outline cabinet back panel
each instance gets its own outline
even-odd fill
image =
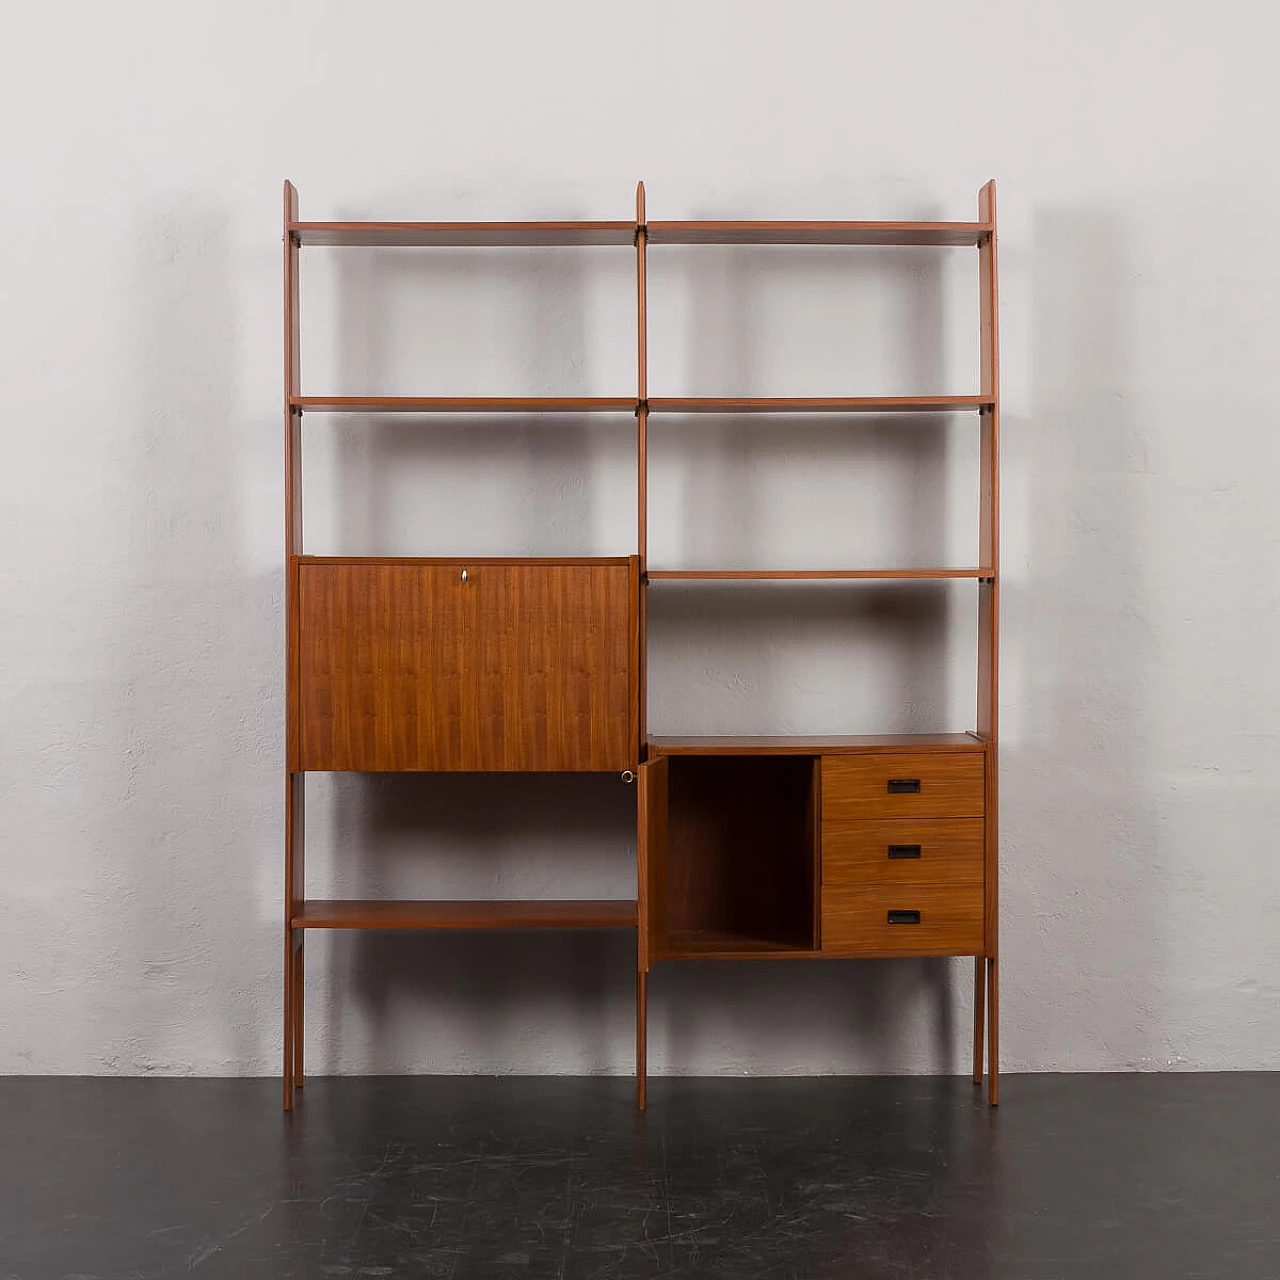
[[[667,926],[671,935],[709,933],[813,943],[816,852],[812,815],[816,768],[809,757],[683,757],[669,761],[669,821],[667,833]]]

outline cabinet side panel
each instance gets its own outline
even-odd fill
[[[668,787],[669,760],[661,757],[639,766],[638,840],[638,907],[640,968],[648,971],[652,959],[661,956],[667,948],[667,886],[669,798]]]
[[[496,771],[620,771],[634,766],[631,567],[625,563],[609,565],[485,565],[472,568],[467,592],[474,592],[471,688],[475,699],[475,738],[468,745],[468,767]]]
[[[299,613],[301,757],[303,770],[455,770],[465,767],[462,750],[464,597],[459,567],[373,564],[302,564],[299,574]]]

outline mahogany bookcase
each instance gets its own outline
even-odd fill
[[[302,1082],[304,940],[309,929],[437,929],[624,928],[637,932],[636,1033],[637,1106],[645,1107],[647,976],[655,961],[679,960],[953,956],[974,958],[974,1083],[986,1080],[990,1104],[998,1102],[998,470],[999,390],[995,185],[981,188],[975,222],[646,221],[644,184],[638,184],[635,220],[611,222],[302,222],[295,187],[284,183],[286,671],[287,675],[283,1079],[286,1110]],[[785,570],[660,570],[647,563],[648,423],[653,414],[977,414],[980,437],[979,565],[961,568]],[[651,738],[645,728],[646,596],[665,580],[809,580],[974,580],[978,595],[976,706],[971,732],[872,736]],[[301,394],[299,352],[299,249],[309,246],[617,246],[635,252],[638,381],[634,394],[618,397],[333,397]],[[980,365],[975,395],[818,398],[650,398],[647,383],[646,254],[666,245],[951,246],[978,250]],[[636,552],[625,558],[497,559],[308,556],[302,551],[302,424],[314,413],[623,413],[635,416],[638,455]],[[435,901],[310,899],[305,891],[304,778],[307,771],[617,771],[639,783],[636,900]]]

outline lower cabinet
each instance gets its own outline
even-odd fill
[[[972,745],[943,751],[865,751],[847,754],[701,754],[685,749],[669,754],[653,753],[641,770],[642,917],[650,959],[782,955],[879,956],[983,953],[985,925],[985,744],[974,740]]]

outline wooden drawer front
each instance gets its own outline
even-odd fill
[[[822,876],[825,889],[857,885],[981,885],[984,880],[984,821],[980,818],[924,819],[825,821],[822,834]]]
[[[984,940],[983,923],[984,895],[982,885],[876,886],[823,886],[822,945],[823,952],[876,955],[952,953],[975,954],[982,951]],[[915,922],[891,923],[891,917]]]
[[[930,817],[982,817],[984,810],[984,756],[981,750],[922,753],[896,753],[824,757],[822,764],[822,811],[824,824],[857,819],[884,819]]]

